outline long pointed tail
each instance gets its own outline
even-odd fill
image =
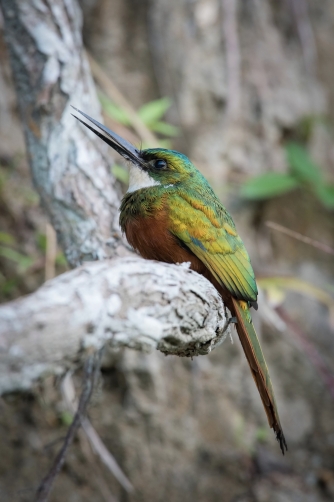
[[[287,446],[281,425],[278,413],[273,389],[268,370],[262,351],[251,317],[247,303],[232,298],[237,321],[236,328],[244,351],[247,359],[254,379],[261,397],[267,416],[270,427],[274,430],[282,452],[283,456]]]

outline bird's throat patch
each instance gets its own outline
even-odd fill
[[[129,168],[129,187],[126,193],[131,193],[143,188],[146,188],[160,185],[161,183],[153,179],[147,172],[132,164],[130,164]]]

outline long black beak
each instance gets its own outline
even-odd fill
[[[72,106],[72,108],[82,115],[88,120],[92,122],[94,125],[105,133],[105,135],[95,129],[83,121],[75,115],[71,114],[84,125],[110,146],[127,160],[135,164],[141,168],[145,168],[145,164],[141,156],[140,151],[127,141],[114,132],[109,129],[105,126],[89,116],[83,112]],[[107,135],[108,137],[104,136]]]

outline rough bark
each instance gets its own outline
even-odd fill
[[[43,205],[55,228],[69,263],[75,267],[83,261],[108,257],[114,254],[113,247],[119,244],[117,216],[119,193],[116,181],[109,175],[109,163],[104,145],[76,123],[71,114],[71,104],[99,119],[99,107],[88,64],[83,51],[81,32],[82,16],[76,1],[64,1],[58,0],[50,2],[1,0],[0,4],[3,12],[5,40],[8,46],[32,175]],[[109,148],[108,157],[112,156]]]
[[[89,263],[48,282],[33,294],[0,307],[0,394],[9,391],[30,389],[36,379],[48,373],[61,374],[69,368],[77,366],[90,350],[100,350],[109,341],[112,348],[130,347],[139,350],[157,349],[166,354],[185,356],[207,354],[227,337],[228,325],[221,299],[215,288],[207,281],[184,265],[177,266],[142,260],[138,256],[114,260]]]

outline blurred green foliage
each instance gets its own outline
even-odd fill
[[[0,165],[0,223],[1,227],[0,236],[0,302],[10,300],[34,290],[44,281],[45,254],[47,245],[45,231],[46,220],[39,206],[39,198],[37,192],[32,188],[28,170],[22,167],[21,158],[13,158],[4,165]],[[63,253],[59,251],[55,260],[57,274],[63,272],[68,268]]]
[[[60,413],[59,417],[61,424],[66,426],[68,427],[72,424],[73,420],[73,414],[72,414],[68,411],[65,410]]]
[[[36,236],[36,243],[39,250],[44,254],[46,253],[46,249],[47,243],[46,235],[47,234],[38,232]],[[57,253],[55,263],[60,266],[63,267],[67,267],[67,261],[63,252],[59,250]]]
[[[116,163],[112,165],[111,170],[111,171],[115,178],[125,184],[127,184],[129,180],[129,174],[126,168]]]
[[[45,233],[37,232],[36,237],[36,242],[38,249],[44,253],[46,252],[46,246],[47,244],[46,239],[46,235]]]
[[[143,105],[138,111],[138,115],[149,129],[160,134],[164,136],[171,137],[177,136],[179,132],[178,128],[166,122],[161,120],[162,118],[170,107],[172,103],[170,99],[166,97],[160,99],[149,102]]]
[[[178,128],[162,120],[163,117],[172,104],[171,99],[164,97],[147,103],[141,106],[137,112],[138,115],[144,124],[152,131],[167,137],[173,137],[177,136],[179,132]],[[110,116],[115,121],[125,126],[132,126],[131,116],[130,118],[124,109],[114,104],[105,94],[100,92],[99,97],[102,107],[106,114]]]
[[[255,433],[255,438],[258,443],[265,443],[267,442],[269,438],[268,429],[267,427],[258,427]]]
[[[245,182],[241,188],[241,196],[251,200],[262,200],[271,198],[288,192],[297,188],[306,188],[311,191],[326,208],[330,209],[334,209],[334,185],[325,181],[321,169],[310,157],[305,147],[295,142],[291,142],[286,144],[286,154],[289,171],[288,173],[267,173],[255,177]]]
[[[0,245],[0,256],[8,259],[13,261],[13,262],[17,264],[19,273],[25,272],[32,264],[33,263],[33,259],[29,256],[23,254],[16,251],[10,247]]]
[[[168,138],[177,136],[179,132],[178,128],[162,120],[172,103],[170,99],[166,97],[151,101],[141,106],[137,112],[138,116],[150,131],[166,137],[164,138],[159,138],[160,147],[171,148],[171,142]],[[104,93],[100,92],[99,97],[104,112],[115,121],[124,126],[129,127],[133,127],[132,120],[130,116],[120,107],[114,104]],[[116,163],[112,166],[111,171],[115,178],[125,184],[127,184],[129,180],[129,175],[127,169],[121,165]],[[148,148],[151,146],[144,143],[140,146],[143,148]]]
[[[113,103],[106,95],[99,91],[98,96],[104,112],[117,122],[125,126],[131,125],[131,121],[126,112],[121,108]]]
[[[253,200],[257,200],[268,199],[288,192],[296,188],[299,184],[297,180],[291,175],[283,173],[269,172],[250,179],[242,186],[241,191],[242,197]]]
[[[15,243],[15,238],[11,235],[5,232],[1,232],[0,230],[0,244],[10,245],[14,245]]]

